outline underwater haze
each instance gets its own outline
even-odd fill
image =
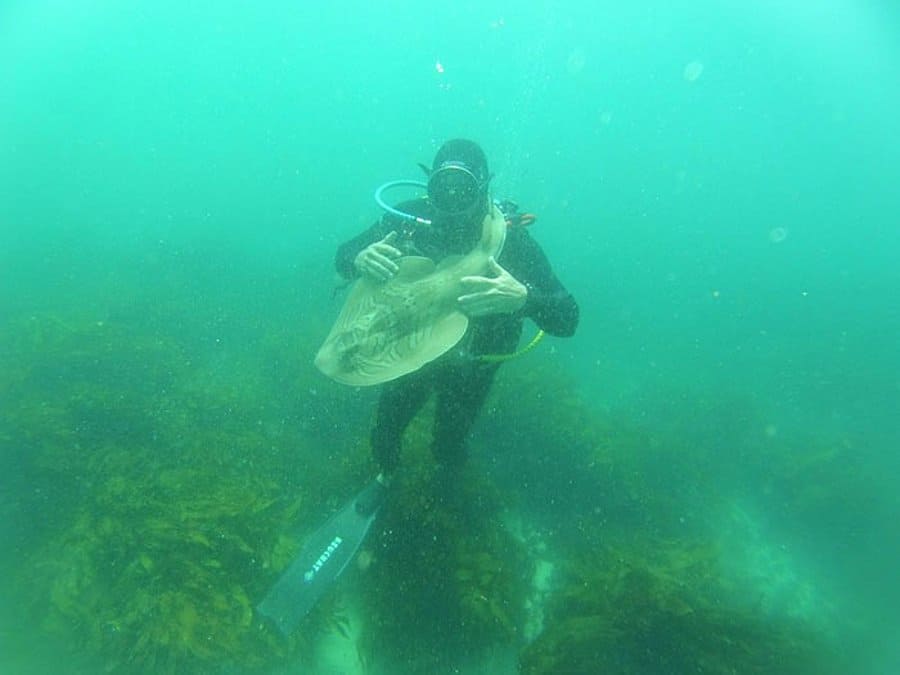
[[[900,6],[874,0],[368,3],[5,0],[0,6],[0,640],[0,672],[31,673],[786,673],[900,673],[900,349]],[[464,512],[448,511],[429,491],[433,477],[428,406],[407,433],[399,482],[358,559],[294,635],[278,636],[252,609],[309,534],[375,473],[368,446],[377,390],[335,385],[311,365],[345,297],[333,266],[336,248],[382,216],[372,194],[388,180],[418,178],[442,142],[455,136],[475,139],[489,155],[493,193],[538,216],[530,230],[581,307],[581,324],[572,339],[549,338],[503,366],[471,441]]]

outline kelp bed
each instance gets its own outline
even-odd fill
[[[272,355],[274,337],[260,340],[256,360],[241,352],[209,359],[202,348],[160,333],[148,337],[118,324],[33,315],[3,328],[2,399],[7,421],[2,440],[7,449],[19,448],[19,469],[28,475],[28,488],[20,497],[19,508],[31,510],[35,523],[14,576],[28,617],[80,656],[86,655],[106,671],[152,673],[210,672],[237,665],[248,671],[265,670],[283,660],[304,655],[317,633],[343,620],[333,605],[326,602],[290,640],[284,640],[254,616],[253,604],[290,560],[305,530],[328,508],[327,496],[340,494],[362,478],[363,449],[349,446],[338,461],[310,462],[315,435],[295,412],[301,393],[283,403],[275,391],[285,384],[258,365]]]
[[[357,393],[324,383],[307,362],[315,344],[284,326],[262,332],[241,348],[212,346],[198,333],[180,337],[174,329],[44,315],[11,320],[1,330],[0,395],[6,419],[0,440],[28,479],[17,506],[35,520],[14,577],[27,620],[109,673],[272,672],[313,657],[316,638],[327,630],[348,630],[340,592],[328,597],[295,635],[285,641],[254,614],[253,606],[292,557],[303,535],[372,475],[366,443],[369,418],[346,422]],[[590,412],[555,371],[509,368],[489,407],[504,406],[514,391],[514,413],[494,420],[532,439],[521,443],[521,464],[543,460],[546,445],[569,448],[569,454],[554,459],[608,486],[602,523],[589,512],[572,515],[580,537],[555,540],[557,574],[543,611],[543,631],[527,635],[536,563],[534,546],[510,527],[505,513],[517,500],[473,468],[451,478],[436,470],[428,452],[431,411],[427,408],[406,433],[404,467],[358,564],[359,669],[393,667],[393,672],[436,672],[462,655],[469,659],[498,646],[518,651],[522,673],[844,673],[828,635],[796,617],[774,616],[751,603],[733,602],[735,580],[722,570],[717,542],[701,531],[672,535],[680,491],[662,492],[653,477],[662,442]],[[797,469],[772,457],[774,480],[790,485],[798,509],[821,509],[830,496],[803,486]],[[670,468],[687,485],[703,485],[704,459],[672,453]],[[825,483],[834,453],[808,452],[803,469]],[[842,469],[839,490],[851,480]]]
[[[546,631],[520,654],[522,674],[611,672],[626,674],[663,673],[846,673],[823,637],[800,621],[766,615],[752,608],[733,605],[732,590],[717,568],[717,551],[704,544],[657,541],[648,547],[608,548],[572,559],[564,565],[563,583],[550,604]]]

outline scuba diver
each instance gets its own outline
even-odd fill
[[[411,181],[396,181],[381,187],[375,198],[386,212],[381,219],[364,232],[340,246],[335,259],[338,272],[349,281],[365,275],[383,283],[398,273],[397,259],[407,255],[424,256],[438,264],[447,256],[467,254],[482,238],[482,223],[495,205],[506,219],[505,240],[497,256],[488,258],[489,272],[484,276],[467,276],[462,279],[463,293],[457,300],[459,309],[470,319],[465,335],[454,349],[413,372],[383,384],[371,437],[372,451],[385,483],[399,464],[402,433],[433,392],[437,398],[432,449],[439,466],[452,471],[461,468],[467,457],[466,439],[486,398],[495,375],[505,356],[515,354],[525,318],[531,319],[542,332],[566,338],[575,332],[579,317],[578,304],[555,276],[544,252],[525,227],[535,219],[532,214],[520,213],[514,202],[493,203],[489,190],[491,178],[485,153],[475,141],[456,139],[446,142],[436,153],[431,168],[420,165],[427,175],[427,196],[389,207],[381,197],[383,189],[401,185],[422,185]]]
[[[519,211],[513,202],[494,203],[489,191],[491,177],[484,151],[472,140],[450,140],[439,149],[430,168],[424,167],[428,182],[394,181],[378,189],[375,199],[387,213],[366,231],[340,246],[336,258],[337,270],[348,280],[360,279],[350,294],[335,327],[319,353],[315,364],[332,378],[351,385],[382,384],[371,440],[374,458],[381,472],[310,537],[256,609],[289,636],[355,556],[373,523],[400,460],[401,435],[432,393],[437,396],[432,449],[441,470],[435,474],[443,501],[456,501],[459,474],[467,455],[466,441],[501,363],[520,352],[516,351],[526,316],[543,332],[558,336],[572,336],[578,324],[579,307],[554,274],[544,253],[525,228],[535,217]],[[379,309],[372,296],[403,283],[411,268],[428,269],[426,294],[399,297],[400,305]],[[381,198],[385,190],[404,185],[427,189],[427,196],[390,206]],[[356,322],[342,323],[345,312]]]

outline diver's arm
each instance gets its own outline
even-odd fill
[[[393,246],[397,236],[396,230],[392,230],[382,239],[371,244],[358,253],[354,260],[354,267],[359,274],[380,282],[389,281],[399,270],[396,260],[402,256],[402,252]]]
[[[397,246],[395,242],[401,239],[407,242],[412,233],[408,222],[388,212],[363,233],[341,245],[336,253],[336,269],[344,279],[356,279],[364,273],[380,280],[385,280],[397,272],[390,263],[401,255],[401,250],[405,246]],[[401,202],[397,207],[405,212],[418,216],[426,216],[423,199]],[[397,232],[397,239],[387,239],[391,232]],[[364,255],[360,260],[360,256],[367,247],[372,255]],[[380,267],[374,268],[369,264],[374,259]],[[404,254],[409,254],[409,250],[404,250]]]
[[[531,319],[545,332],[558,337],[568,337],[574,334],[579,321],[579,308],[573,296],[563,288],[552,291],[537,288],[526,283],[528,290],[528,295],[523,311],[523,315]]]
[[[527,288],[504,268],[491,256],[488,260],[488,276],[473,275],[464,277],[459,281],[464,292],[457,300],[460,308],[469,318],[499,314],[514,314],[525,306],[527,295]]]
[[[522,268],[517,277],[529,291],[521,312],[523,316],[530,318],[540,328],[553,336],[566,337],[573,335],[579,322],[579,308],[573,296],[565,288],[555,275],[543,250],[525,231],[516,240]]]
[[[385,222],[386,219],[381,219],[362,233],[339,246],[336,254],[335,263],[338,272],[344,279],[356,279],[362,274],[355,264],[357,256],[365,249],[371,245],[384,239],[390,231],[390,224]]]

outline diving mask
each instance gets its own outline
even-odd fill
[[[464,163],[455,161],[447,161],[430,174],[427,186],[429,198],[436,209],[447,214],[454,215],[465,213],[473,209],[483,197],[485,192],[485,185]]]

